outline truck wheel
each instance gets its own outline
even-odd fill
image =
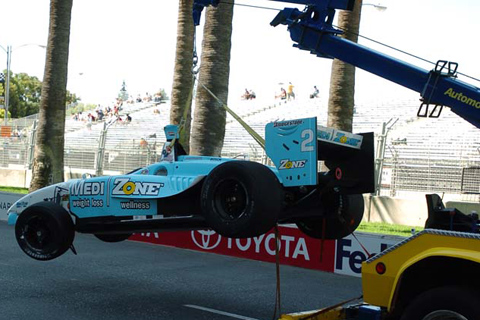
[[[100,240],[105,242],[112,243],[121,242],[126,240],[132,235],[128,233],[129,234],[94,234],[94,236]]]
[[[282,207],[283,194],[281,186],[275,174],[267,167],[259,163],[246,161],[228,161],[214,168],[207,177],[202,188],[201,201],[202,211],[209,226],[215,231],[223,236],[235,238],[243,238],[257,236],[270,230],[276,223]]]
[[[72,245],[75,233],[72,219],[66,210],[60,206],[52,202],[41,202],[26,208],[19,216],[15,226],[15,231],[16,239],[21,249],[31,258],[44,261],[51,260],[60,256],[68,250]]]
[[[480,302],[480,293],[468,287],[452,286],[444,286],[446,287],[435,288],[421,294],[412,301],[407,307],[400,320],[439,320],[443,319],[454,320],[480,320],[480,314],[478,311],[478,305]]]
[[[305,218],[297,222],[297,226],[302,232],[311,237],[319,239],[340,239],[349,235],[357,228],[363,218],[364,208],[364,201],[362,195],[332,195],[327,198],[321,200],[325,207],[326,213],[324,217]],[[325,221],[325,231],[323,225]]]

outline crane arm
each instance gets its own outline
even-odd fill
[[[343,32],[333,27],[333,21],[335,10],[353,10],[354,0],[270,0],[307,5],[303,12],[295,8],[286,8],[279,12],[270,24],[275,27],[280,24],[287,25],[291,39],[295,42],[294,46],[323,58],[336,58],[357,67],[420,93],[422,100],[418,115],[424,116],[439,117],[442,106],[448,106],[455,113],[475,126],[480,128],[480,89],[456,78],[457,64],[452,62],[439,61],[433,70],[429,71],[338,36]],[[217,6],[220,0],[194,0],[194,22],[198,26],[202,8],[210,5]],[[434,106],[433,110],[429,108],[430,104]]]

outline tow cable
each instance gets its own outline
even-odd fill
[[[274,227],[275,239],[275,253],[276,275],[276,296],[274,309],[274,313],[272,319],[273,320],[277,319],[277,313],[278,311],[278,316],[281,316],[281,298],[280,277],[280,271],[279,250],[279,231],[278,224]]]

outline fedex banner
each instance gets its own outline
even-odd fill
[[[332,240],[321,240],[308,237],[295,227],[280,226],[278,239],[279,251],[279,260],[281,264],[356,276],[361,276],[361,262],[367,259],[369,254],[377,253],[404,239],[403,237],[389,237],[380,235],[364,234],[356,234],[357,240],[351,235],[338,241]],[[187,231],[154,233],[142,233],[131,235],[130,240],[145,242],[207,252],[268,262],[275,262],[276,258],[275,233],[271,231],[258,237],[239,239],[225,238],[210,230]],[[366,253],[359,242],[367,249]]]

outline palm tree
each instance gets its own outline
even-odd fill
[[[71,15],[73,0],[50,0],[50,23],[45,67],[42,88],[38,127],[35,147],[32,180],[30,186],[30,192],[48,185],[64,181],[64,140],[65,118],[66,93]]]
[[[194,42],[194,27],[192,15],[193,0],[179,0],[179,10],[177,28],[177,39],[174,75],[172,91],[170,115],[170,124],[179,124],[183,119],[185,122],[185,126],[180,138],[180,143],[188,153],[189,147],[189,142],[191,122],[191,111],[193,84],[193,79],[191,71],[192,66]]]
[[[335,59],[332,64],[331,78],[330,85],[328,108],[328,116],[327,125],[342,130],[351,132],[352,130],[354,103],[355,81],[355,67],[339,60]],[[338,18],[338,27],[346,32],[340,36],[352,41],[357,42],[359,29],[362,0],[356,0],[353,11],[340,11]]]
[[[229,2],[221,2],[217,8],[211,7],[207,9],[203,38],[201,63],[196,94],[194,120],[192,127],[190,153],[198,155],[206,155],[219,156],[222,150],[225,133],[226,117],[226,111],[221,107],[221,103],[205,90],[204,86],[214,93],[220,100],[226,103],[228,99],[228,90],[230,67],[230,57],[233,11],[233,1]]]

